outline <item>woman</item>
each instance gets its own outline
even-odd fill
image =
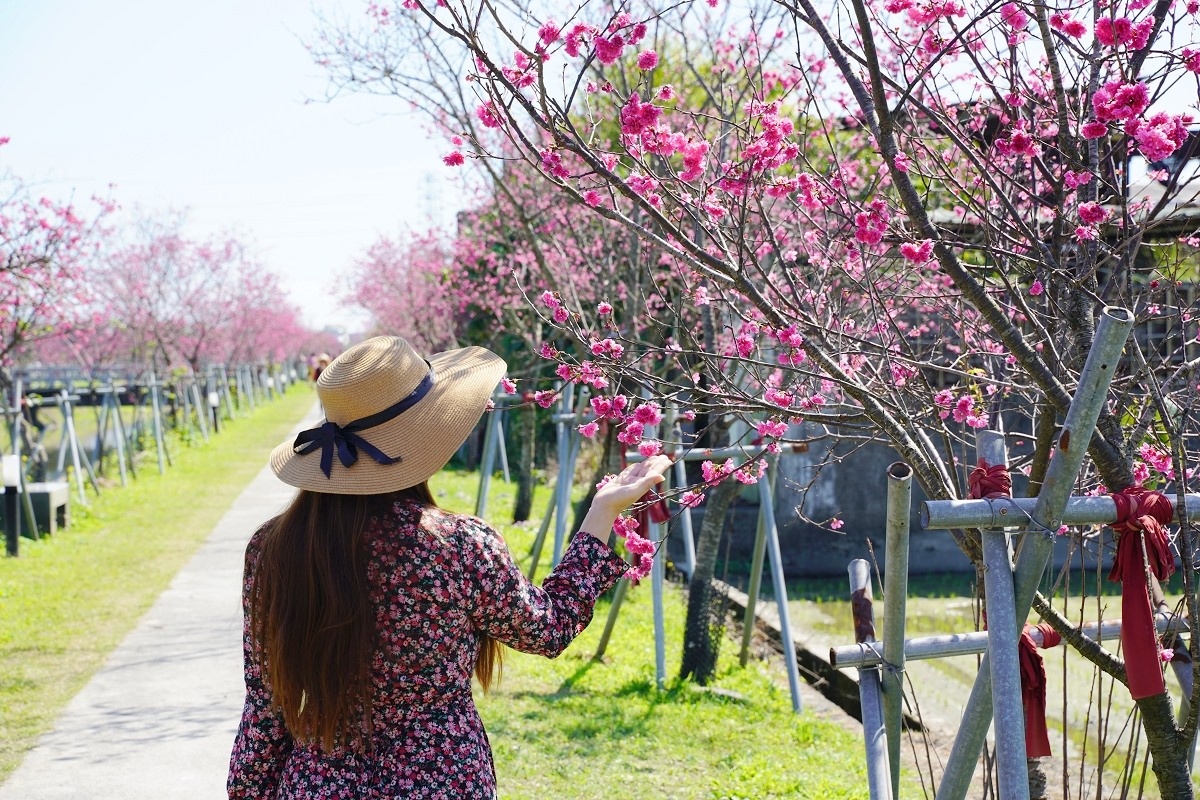
[[[479,520],[436,508],[426,481],[446,463],[476,425],[507,365],[482,348],[465,348],[422,359],[402,338],[377,336],[348,350],[324,369],[317,387],[327,421],[275,449],[270,462],[277,476],[300,491],[286,510],[254,533],[247,546],[243,600],[246,700],[232,755],[228,786],[229,798],[494,798],[495,778],[490,748],[471,695],[472,674],[486,691],[499,674],[502,643],[526,652],[557,656],[590,621],[595,600],[621,577],[628,565],[607,545],[616,516],[660,480],[670,461],[662,456],[633,466],[602,487],[563,558],[539,588],[525,580],[498,533]]]

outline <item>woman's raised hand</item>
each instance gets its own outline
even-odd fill
[[[664,479],[664,474],[673,461],[665,455],[659,455],[631,465],[597,489],[590,508],[579,528],[606,542],[617,516]]]

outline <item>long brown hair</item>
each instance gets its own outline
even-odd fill
[[[362,751],[370,750],[372,706],[371,666],[376,643],[375,615],[370,602],[364,534],[369,517],[385,512],[396,500],[411,499],[429,506],[436,506],[426,482],[412,488],[385,495],[349,495],[300,491],[281,515],[268,524],[251,581],[249,608],[251,639],[262,663],[264,676],[276,706],[282,709],[286,726],[296,741],[318,744],[327,751],[341,745]],[[485,692],[500,675],[502,657],[499,642],[483,636],[474,672]]]

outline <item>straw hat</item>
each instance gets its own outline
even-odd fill
[[[343,352],[321,373],[316,389],[327,419],[322,425],[302,432],[295,440],[283,443],[273,451],[269,462],[276,475],[287,484],[315,492],[351,494],[383,494],[420,484],[442,468],[474,428],[507,367],[503,360],[485,348],[471,347],[436,354],[425,361],[402,337],[382,336],[367,340]]]

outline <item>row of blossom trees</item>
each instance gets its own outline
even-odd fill
[[[801,420],[839,434],[886,441],[911,465],[925,493],[934,500],[966,497],[966,475],[956,458],[971,428],[993,425],[1001,411],[1016,409],[1029,420],[1019,433],[1036,444],[1025,470],[1036,495],[1104,305],[1127,307],[1139,323],[1088,448],[1091,459],[1078,492],[1114,492],[1139,484],[1178,493],[1190,488],[1195,464],[1198,347],[1194,297],[1199,241],[1193,210],[1196,101],[1200,61],[1195,0],[1116,0],[1104,3],[965,0],[760,0],[685,2],[584,0],[567,6],[488,0],[372,2],[361,25],[325,29],[311,48],[338,88],[391,93],[426,110],[447,136],[446,169],[483,169],[496,230],[477,239],[470,221],[460,226],[476,249],[464,257],[450,244],[435,259],[468,294],[443,306],[451,316],[465,306],[523,318],[522,335],[561,377],[591,386],[597,418],[642,452],[675,446],[649,425],[668,404],[679,407],[716,440],[732,431],[765,454],[780,447]],[[1196,734],[1200,696],[1178,721],[1166,691],[1136,700],[1162,797],[1193,797],[1186,750]],[[761,468],[710,464],[680,498],[715,505],[736,479],[755,481]],[[1186,524],[1170,535],[1174,556],[1182,561],[1187,612],[1195,619],[1194,531]],[[1124,660],[1091,642],[1079,652],[1117,680],[1125,681]],[[1070,615],[1039,594],[1036,608],[1066,632]],[[964,552],[979,561],[976,532],[958,531]],[[535,299],[539,318],[516,312],[525,296]],[[703,595],[707,577],[698,564],[691,595]]]
[[[314,334],[305,329],[276,275],[263,269],[242,241],[233,236],[201,241],[186,236],[184,215],[172,214],[119,225],[115,203],[96,197],[85,203],[57,201],[41,195],[8,172],[0,175],[0,368],[35,362],[95,369],[110,366],[187,366],[199,371],[205,364],[285,360],[313,346]]]

